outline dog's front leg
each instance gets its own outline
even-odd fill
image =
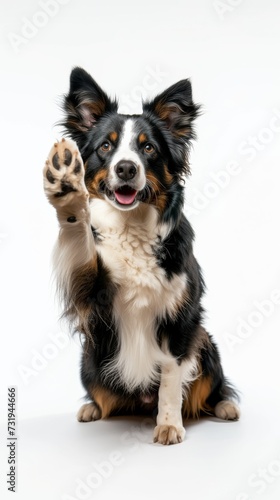
[[[96,259],[94,243],[90,222],[89,197],[84,180],[84,168],[82,159],[75,141],[63,139],[59,142],[54,144],[48,156],[44,170],[44,186],[46,195],[49,201],[55,207],[60,227],[60,232],[54,255],[54,264],[56,269],[58,282],[64,296],[71,294],[71,286],[73,282],[74,273],[79,269],[94,267],[96,264]]]
[[[179,365],[175,359],[171,359],[169,363],[163,365],[161,371],[161,378],[159,390],[157,425],[154,431],[154,442],[158,442],[162,444],[174,444],[182,442],[185,434],[185,430],[183,426],[182,415],[182,365]]]

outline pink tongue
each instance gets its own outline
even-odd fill
[[[119,191],[120,192],[116,191],[115,194],[115,196],[117,200],[120,204],[127,205],[131,204],[134,202],[137,192],[138,191],[131,190],[131,192]]]

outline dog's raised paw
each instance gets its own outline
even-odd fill
[[[83,405],[80,409],[77,414],[77,420],[80,422],[87,422],[99,420],[101,417],[101,412],[98,406],[93,402],[91,403],[87,403]]]
[[[185,435],[185,431],[184,427],[180,426],[166,425],[159,425],[155,427],[154,434],[154,440],[155,444],[157,442],[161,444],[166,445],[181,443],[183,440]]]
[[[45,192],[50,202],[55,206],[63,206],[71,202],[75,196],[81,195],[85,198],[89,197],[85,186],[84,179],[84,169],[83,162],[76,144],[74,141],[68,139],[62,138],[62,140],[54,144],[47,158],[44,169],[44,186]]]

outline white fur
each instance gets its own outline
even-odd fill
[[[154,441],[165,444],[177,443],[183,441],[185,434],[182,417],[183,386],[188,386],[190,382],[196,378],[198,370],[197,361],[195,357],[184,361],[179,365],[175,359],[171,357],[168,362],[163,365],[161,371],[161,377],[159,391],[158,411],[157,420],[157,425],[154,431]],[[168,352],[165,346],[165,352]]]
[[[129,160],[133,162],[137,165],[138,173],[134,179],[135,189],[138,191],[142,190],[146,184],[146,179],[144,166],[138,154],[132,148],[132,144],[136,137],[136,133],[134,130],[134,122],[132,119],[128,119],[124,125],[123,131],[120,143],[114,155],[112,156],[109,173],[109,180],[110,184],[113,188],[119,184],[119,180],[117,176],[115,171],[115,167],[119,161],[124,160]]]
[[[165,317],[167,313],[171,315],[176,313],[177,305],[183,298],[187,283],[187,277],[185,273],[174,276],[171,280],[167,280],[164,270],[158,266],[153,250],[159,243],[158,235],[164,236],[164,230],[167,235],[170,229],[167,225],[158,226],[158,215],[155,207],[143,205],[130,212],[119,212],[103,200],[96,199],[91,201],[91,222],[100,234],[101,240],[96,245],[97,253],[102,257],[103,261],[110,271],[113,280],[119,287],[114,300],[113,313],[119,332],[120,353],[111,363],[110,372],[118,371],[119,376],[131,391],[138,386],[144,389],[155,381],[159,381],[159,374],[158,367],[170,362],[172,356],[160,349],[156,340],[156,319]],[[107,370],[105,376],[111,375]]]
[[[187,385],[197,377],[197,361],[195,357],[184,361],[180,364],[177,363],[176,359],[172,358],[162,367],[161,382],[160,381],[158,410],[157,423],[159,425],[174,425],[178,428],[182,423],[182,415],[181,411],[182,403],[182,386]]]
[[[240,417],[240,410],[238,406],[234,401],[228,400],[223,400],[218,403],[215,408],[215,413],[216,417],[217,417],[224,420],[238,420]]]
[[[77,414],[77,420],[80,422],[86,422],[93,421],[97,420],[101,418],[101,413],[99,409],[95,403],[87,403],[83,405],[82,405]]]
[[[85,220],[83,220],[81,215],[80,219],[75,224],[75,228],[72,227],[73,225],[63,221],[61,224],[60,235],[55,246],[53,253],[53,263],[56,274],[57,281],[60,289],[64,289],[68,295],[70,290],[71,276],[74,270],[87,264],[93,260],[96,253],[93,240],[91,228],[90,224]],[[85,219],[87,218],[86,208],[85,210]]]

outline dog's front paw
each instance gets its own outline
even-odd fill
[[[63,207],[77,199],[87,201],[88,197],[88,193],[85,186],[84,179],[84,169],[83,162],[76,144],[74,141],[62,138],[60,142],[55,143],[50,152],[44,168],[44,187],[46,195],[52,205],[56,207]]]
[[[158,425],[155,427],[154,434],[154,442],[157,442],[161,444],[166,445],[181,443],[183,441],[185,434],[185,430],[183,426],[163,425]]]

